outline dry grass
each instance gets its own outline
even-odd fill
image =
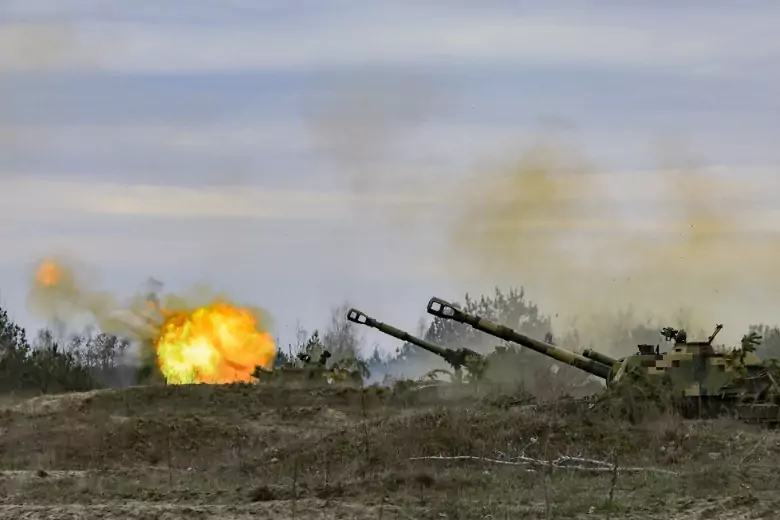
[[[685,421],[673,415],[653,414],[631,424],[610,416],[603,410],[536,409],[491,395],[398,395],[386,389],[291,389],[278,386],[197,386],[151,387],[63,396],[5,406],[0,413],[0,487],[0,518],[311,518],[432,519],[453,518],[773,518],[780,502],[775,493],[780,483],[780,433],[727,420]],[[409,460],[417,457],[467,455],[503,460],[521,454],[538,459],[554,459],[564,455],[618,462],[618,471],[590,472],[503,465],[481,461]],[[678,475],[620,472],[630,466],[668,469]]]

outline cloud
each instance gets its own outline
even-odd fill
[[[256,154],[269,153],[301,153],[302,149],[302,132],[294,120],[288,118],[280,120],[266,120],[247,126],[232,124],[208,123],[196,125],[163,123],[159,124],[113,125],[69,124],[29,125],[0,125],[0,133],[13,132],[20,144],[16,147],[26,147],[39,153],[39,142],[56,142],[59,148],[77,149],[80,155],[91,152],[105,152],[107,147],[111,153],[120,153],[129,148],[133,153],[154,154],[179,150],[189,153],[205,150],[227,155],[252,151]]]
[[[170,21],[192,23],[246,23],[248,19],[256,21],[258,17],[276,19],[291,15],[316,15],[323,4],[315,0],[297,0],[293,2],[282,0],[267,0],[261,3],[245,0],[204,0],[194,3],[183,0],[137,0],[130,4],[122,0],[5,0],[0,16],[9,20],[19,20],[42,19],[52,21],[143,21],[158,22]],[[323,11],[332,10],[353,2],[341,0],[332,0]]]
[[[232,218],[267,221],[282,220],[297,221],[352,218],[355,212],[401,207],[411,204],[435,207],[442,205],[432,194],[405,192],[377,194],[366,194],[357,200],[349,193],[287,188],[267,188],[247,185],[191,186],[116,183],[36,177],[8,176],[0,180],[0,193],[2,197],[0,208],[0,221],[14,222],[23,219],[60,221],[87,215],[150,217],[166,219],[209,219]]]
[[[303,188],[272,188],[244,185],[193,186],[140,184],[59,178],[55,176],[34,177],[10,175],[0,179],[0,194],[4,194],[0,208],[0,220],[27,219],[60,219],[79,214],[195,219],[212,218],[239,218],[255,220],[295,220],[348,219],[363,211],[380,211],[384,208],[397,210],[409,205],[425,206],[432,213],[457,210],[460,200],[445,197],[442,190],[422,191],[399,186],[381,192],[367,191],[357,194],[346,191],[327,191]],[[642,211],[667,203],[685,203],[691,192],[670,193],[657,189],[658,185],[673,179],[682,186],[681,173],[673,170],[639,170],[587,174],[589,184],[603,186],[599,192],[582,191],[577,173],[563,178],[558,196],[565,200],[577,200],[591,203],[591,210],[596,211],[595,218],[582,220],[581,225],[595,229],[613,229],[624,224],[598,216],[598,206],[610,200],[636,211],[631,218],[648,230],[663,230],[663,221],[642,221]],[[779,210],[773,196],[780,180],[775,168],[744,168],[736,170],[722,166],[701,170],[708,180],[708,192],[717,193],[719,205],[733,205],[749,215],[755,229],[776,229],[775,219]],[[450,172],[430,170],[420,175],[442,180],[450,177]],[[522,192],[509,195],[513,200],[524,201]],[[555,221],[538,225],[555,227]]]
[[[331,218],[343,216],[344,195],[273,190],[248,187],[197,187],[163,186],[33,179],[10,179],[0,182],[1,190],[13,191],[15,197],[6,201],[0,215],[34,217],[38,215],[48,215],[52,218],[62,218],[60,213],[86,213],[100,215],[129,215],[146,217],[197,218],[237,217],[255,219],[292,219]]]
[[[80,46],[59,63],[63,67],[85,69],[95,68],[126,73],[141,73],[312,69],[373,65],[397,65],[443,63],[458,64],[587,64],[634,68],[650,67],[682,73],[707,74],[728,74],[736,61],[776,59],[780,44],[764,13],[731,15],[726,8],[712,12],[665,10],[664,23],[648,23],[631,10],[594,10],[594,14],[557,10],[527,14],[518,9],[444,8],[440,6],[414,7],[410,4],[369,8],[363,5],[344,3],[342,7],[317,16],[307,16],[304,8],[296,17],[286,16],[282,23],[267,13],[246,13],[242,24],[233,16],[214,16],[213,25],[178,23],[146,23],[135,21],[97,21],[79,26]],[[37,64],[22,57],[14,43],[21,34],[35,26],[6,23],[0,30],[0,66],[17,70],[36,68]],[[102,49],[99,61],[89,50]],[[757,35],[761,35],[761,45],[753,45]],[[681,19],[698,23],[681,24]]]

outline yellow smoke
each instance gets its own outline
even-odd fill
[[[727,326],[720,338],[737,339],[749,322],[777,322],[776,294],[780,292],[778,222],[779,212],[757,202],[762,193],[778,188],[755,178],[740,178],[740,172],[717,173],[697,165],[680,152],[682,140],[669,138],[657,152],[661,163],[655,172],[599,172],[577,148],[545,133],[537,142],[519,142],[512,152],[496,155],[472,168],[464,178],[455,167],[447,177],[426,178],[423,170],[409,164],[426,165],[424,150],[414,150],[414,157],[404,168],[396,155],[399,143],[409,143],[430,113],[425,104],[440,104],[439,93],[428,88],[424,97],[418,93],[419,85],[399,77],[393,83],[366,82],[317,101],[325,105],[310,122],[315,140],[352,189],[357,203],[380,191],[406,195],[408,202],[383,209],[357,205],[365,218],[382,217],[406,238],[425,228],[421,219],[428,217],[447,244],[444,258],[433,246],[421,250],[416,267],[442,273],[465,292],[479,286],[488,291],[494,286],[524,286],[543,311],[558,317],[556,327],[575,325],[586,341],[601,341],[605,330],[622,330],[652,318],[658,326],[671,324],[709,333],[717,322]]]
[[[654,317],[658,323],[685,320],[685,328],[708,331],[717,323],[727,323],[734,313],[741,311],[740,321],[747,319],[751,306],[756,312],[754,321],[766,319],[766,305],[774,305],[768,297],[756,298],[758,289],[766,296],[780,290],[780,280],[775,267],[780,255],[780,244],[776,237],[761,237],[773,224],[749,203],[760,194],[761,186],[748,180],[716,175],[702,169],[690,168],[629,175],[597,173],[575,155],[549,142],[532,147],[520,159],[498,168],[476,171],[463,187],[459,199],[464,211],[452,230],[450,244],[454,257],[467,260],[459,269],[496,282],[523,284],[533,299],[542,301],[542,308],[578,320],[577,327],[589,341],[598,341],[604,331],[617,327],[616,320],[635,319],[638,323]],[[745,331],[732,329],[732,336]]]

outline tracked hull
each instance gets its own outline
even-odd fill
[[[780,405],[767,403],[747,405],[736,405],[734,408],[735,416],[742,421],[750,423],[757,423],[764,424],[775,427],[780,424]]]
[[[738,403],[714,399],[702,404],[697,400],[687,401],[675,409],[684,419],[701,420],[723,418],[731,418],[747,424],[752,424],[775,428],[780,426],[780,405],[772,403]],[[551,412],[567,414],[586,415],[590,413],[598,413],[601,403],[598,395],[584,398],[568,398],[550,402],[529,404],[519,402],[515,404],[522,409],[531,412]]]
[[[765,402],[741,402],[736,400],[722,399],[715,397],[707,398],[703,397],[699,398],[692,397],[685,399],[679,407],[682,415],[687,418],[698,419],[729,417],[748,423],[774,425],[780,424],[780,404]]]

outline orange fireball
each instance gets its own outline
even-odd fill
[[[54,260],[48,259],[41,263],[36,272],[36,280],[39,284],[49,287],[57,285],[62,281],[64,274],[62,268]]]
[[[258,327],[258,318],[251,310],[234,307],[224,302],[215,302],[210,305],[192,310],[169,311],[165,313],[166,317],[155,345],[158,365],[169,384],[249,382],[256,366],[270,368],[275,357],[276,349],[272,336]]]

